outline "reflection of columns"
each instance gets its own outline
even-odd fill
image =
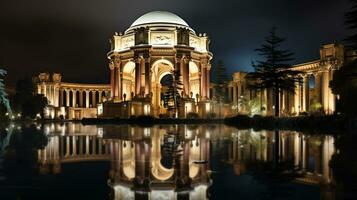
[[[89,137],[87,134],[85,137],[85,143],[86,147],[85,154],[88,155],[89,155]]]
[[[329,162],[335,150],[334,145],[334,138],[331,136],[325,136],[322,145],[322,172],[323,180],[327,183],[329,183],[331,180],[330,176],[331,178],[330,171]]]
[[[72,155],[75,156],[77,155],[77,149],[76,140],[76,136],[72,136]]]
[[[66,136],[66,149],[65,153],[66,151],[65,157],[71,156],[70,155],[70,145],[69,147],[70,143],[70,139],[69,136]]]
[[[299,133],[294,133],[294,164],[295,166],[299,166],[300,162],[300,153],[301,155],[300,148],[300,142]]]
[[[69,107],[69,90],[66,89],[65,91],[66,93],[66,107]]]
[[[307,165],[306,160],[306,153],[307,155],[306,148],[306,138],[303,134],[301,137],[302,143],[302,170],[304,170],[305,172],[306,168],[306,163]]]
[[[86,97],[86,108],[89,108],[89,91],[87,90],[85,91]]]

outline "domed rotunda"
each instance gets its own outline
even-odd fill
[[[202,116],[209,111],[209,93],[210,73],[212,54],[209,50],[209,37],[205,34],[198,34],[180,17],[170,12],[162,11],[153,11],[143,15],[133,22],[132,25],[123,33],[117,33],[110,39],[111,48],[107,55],[109,60],[109,67],[111,71],[111,98],[103,106],[103,116],[113,117],[126,117],[142,115],[152,115],[157,116],[167,113],[167,104],[163,95],[167,89],[167,81],[174,71],[179,70],[183,86],[180,92],[182,101],[185,106],[181,106],[180,115],[184,117],[189,113],[194,112]]]

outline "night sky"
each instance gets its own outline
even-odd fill
[[[270,28],[274,25],[278,27],[278,34],[287,38],[286,47],[293,51],[296,59],[294,63],[309,61],[319,58],[319,48],[322,44],[340,41],[346,37],[347,33],[344,26],[344,13],[349,10],[349,0],[119,0],[1,0],[0,5],[0,68],[5,68],[8,72],[7,82],[12,86],[19,77],[31,76],[41,71],[58,72],[62,73],[64,81],[99,83],[109,83],[109,71],[106,54],[109,49],[109,39],[115,31],[123,32],[139,17],[148,12],[156,10],[163,10],[173,12],[182,18],[198,33],[207,33],[211,40],[211,49],[215,60],[222,59],[230,73],[237,70],[251,71],[251,61],[257,58],[254,49],[261,45]]]

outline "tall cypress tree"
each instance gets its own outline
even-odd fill
[[[286,39],[278,36],[277,36],[275,27],[273,27],[268,35],[265,39],[265,43],[261,46],[262,47],[254,50],[265,60],[253,62],[253,66],[256,72],[251,73],[250,77],[257,81],[253,87],[260,89],[267,89],[271,88],[274,90],[275,108],[275,116],[279,116],[280,111],[280,107],[279,103],[280,97],[279,93],[284,90],[294,92],[295,88],[295,83],[299,81],[298,75],[302,72],[291,70],[289,62],[293,60],[293,53],[288,50],[281,49],[281,45]]]
[[[227,100],[227,92],[224,90],[227,88],[228,80],[226,68],[222,60],[218,60],[216,65],[215,68],[215,79],[216,77],[215,86],[215,95],[219,103],[223,102]]]
[[[357,49],[357,0],[350,0],[352,4],[351,9],[350,11],[345,14],[345,24],[347,28],[353,32],[350,36],[346,38],[346,40],[349,44],[349,46],[353,49]]]

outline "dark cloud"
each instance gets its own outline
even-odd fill
[[[253,0],[179,0],[175,1],[159,0],[100,0],[65,0],[59,1],[49,0],[45,1],[41,0],[14,0],[0,2],[0,65],[6,68],[9,72],[9,79],[12,84],[20,76],[30,75],[42,71],[56,71],[61,72],[67,81],[93,82],[108,82],[108,69],[106,56],[109,46],[108,39],[115,31],[122,32],[126,30],[134,20],[147,12],[155,10],[165,10],[173,12],[182,17],[197,32],[207,32],[211,38],[211,50],[214,54],[214,59],[223,59],[231,72],[239,70],[251,70],[250,63],[256,58],[253,50],[261,44],[270,27],[277,26],[281,35],[287,37],[286,47],[295,52],[296,62],[301,62],[319,58],[318,50],[320,45],[343,39],[346,35],[343,23],[343,17],[349,6],[348,0]]]

